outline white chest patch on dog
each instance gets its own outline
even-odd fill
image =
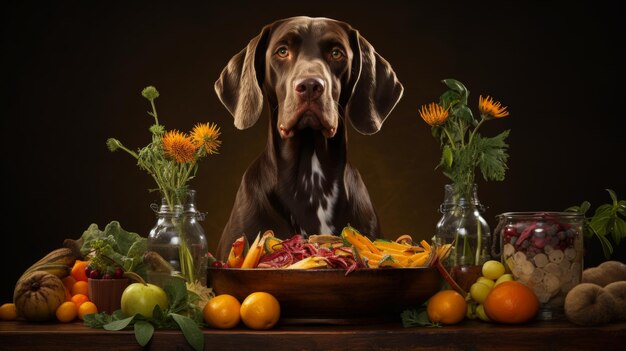
[[[312,193],[311,192],[310,203],[313,203],[313,193],[318,194],[320,201],[319,200],[316,213],[320,223],[320,227],[319,234],[333,234],[335,229],[333,225],[332,216],[334,206],[337,200],[338,192],[338,185],[336,181],[334,182],[330,193],[325,193],[322,184],[325,179],[322,168],[316,153],[313,153],[311,161],[311,172],[310,181]]]
[[[318,207],[317,211],[317,215],[320,222],[320,234],[335,234],[335,229],[333,225],[332,214],[334,206],[337,200],[338,190],[338,185],[336,181],[333,184],[332,190],[329,194],[325,194],[324,197],[325,201],[321,202]],[[325,202],[326,206],[321,205]]]

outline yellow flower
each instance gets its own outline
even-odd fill
[[[191,132],[191,138],[194,144],[198,148],[204,145],[207,154],[213,154],[217,153],[217,150],[221,144],[221,140],[218,140],[220,133],[219,127],[215,123],[211,124],[208,123],[204,124],[197,124]]]
[[[176,130],[168,131],[162,138],[164,153],[180,163],[186,163],[194,161],[197,148],[192,141],[190,137]]]
[[[479,109],[482,114],[495,118],[499,118],[504,117],[509,115],[509,111],[506,111],[507,107],[502,107],[500,102],[493,100],[490,96],[486,96],[484,99],[481,94],[479,97]]]
[[[433,102],[428,105],[424,105],[419,112],[421,116],[425,122],[432,126],[439,126],[445,123],[448,117],[448,110],[444,108],[438,104]]]

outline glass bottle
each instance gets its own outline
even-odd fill
[[[485,211],[478,199],[476,183],[468,197],[457,193],[453,184],[446,184],[444,201],[440,208],[442,216],[437,225],[434,240],[436,244],[441,245],[454,243],[453,248],[444,264],[455,282],[461,286],[466,292],[470,287],[481,274],[482,264],[490,259],[489,252],[490,228],[481,213]]]
[[[202,215],[197,210],[195,204],[195,190],[188,190],[183,201],[184,205],[174,205],[173,209],[168,205],[167,200],[163,197],[161,205],[157,212],[157,222],[150,232],[148,239],[148,250],[156,252],[170,265],[171,271],[167,272],[156,267],[149,266],[147,276],[149,282],[162,287],[166,285],[172,275],[180,275],[190,282],[197,281],[206,286],[206,278],[208,243],[203,229],[198,221]]]
[[[206,287],[208,256],[208,242],[203,229],[199,222],[203,216],[196,208],[195,200],[196,190],[188,190],[186,199],[182,214],[182,240],[186,245],[181,247],[181,271],[188,281],[197,281]],[[185,261],[184,250],[188,250],[189,257],[190,261]]]
[[[570,290],[581,281],[583,265],[583,230],[584,216],[578,213],[570,212],[507,212],[497,216],[499,222],[494,234],[498,241],[501,252],[497,252],[494,247],[492,254],[501,257],[502,262],[515,279],[533,289],[540,303],[540,309],[537,318],[541,320],[550,320],[562,318],[564,314],[563,310],[565,297]]]

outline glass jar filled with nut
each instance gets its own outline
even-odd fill
[[[496,255],[501,253],[501,261],[512,274],[514,279],[530,287],[535,293],[541,304],[538,319],[549,320],[557,319],[563,316],[563,306],[566,293],[581,281],[583,265],[583,224],[584,218],[581,214],[566,212],[507,212],[497,216],[499,221],[495,234],[499,239],[501,252],[492,252]]]

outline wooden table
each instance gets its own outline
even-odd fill
[[[600,327],[579,327],[567,322],[538,322],[527,325],[509,326],[484,323],[473,321],[465,321],[458,325],[439,328],[404,328],[398,323],[344,326],[321,325],[294,325],[280,326],[268,331],[255,331],[240,327],[227,331],[204,329],[206,350],[349,350],[353,351],[362,350],[512,350],[624,350],[626,343],[626,323],[616,323]],[[63,350],[116,351],[141,349],[136,342],[132,330],[112,332],[86,327],[79,322],[67,324],[55,323],[37,324],[18,322],[0,322],[0,350]],[[186,350],[191,349],[179,330],[158,330],[146,349],[153,350]]]

